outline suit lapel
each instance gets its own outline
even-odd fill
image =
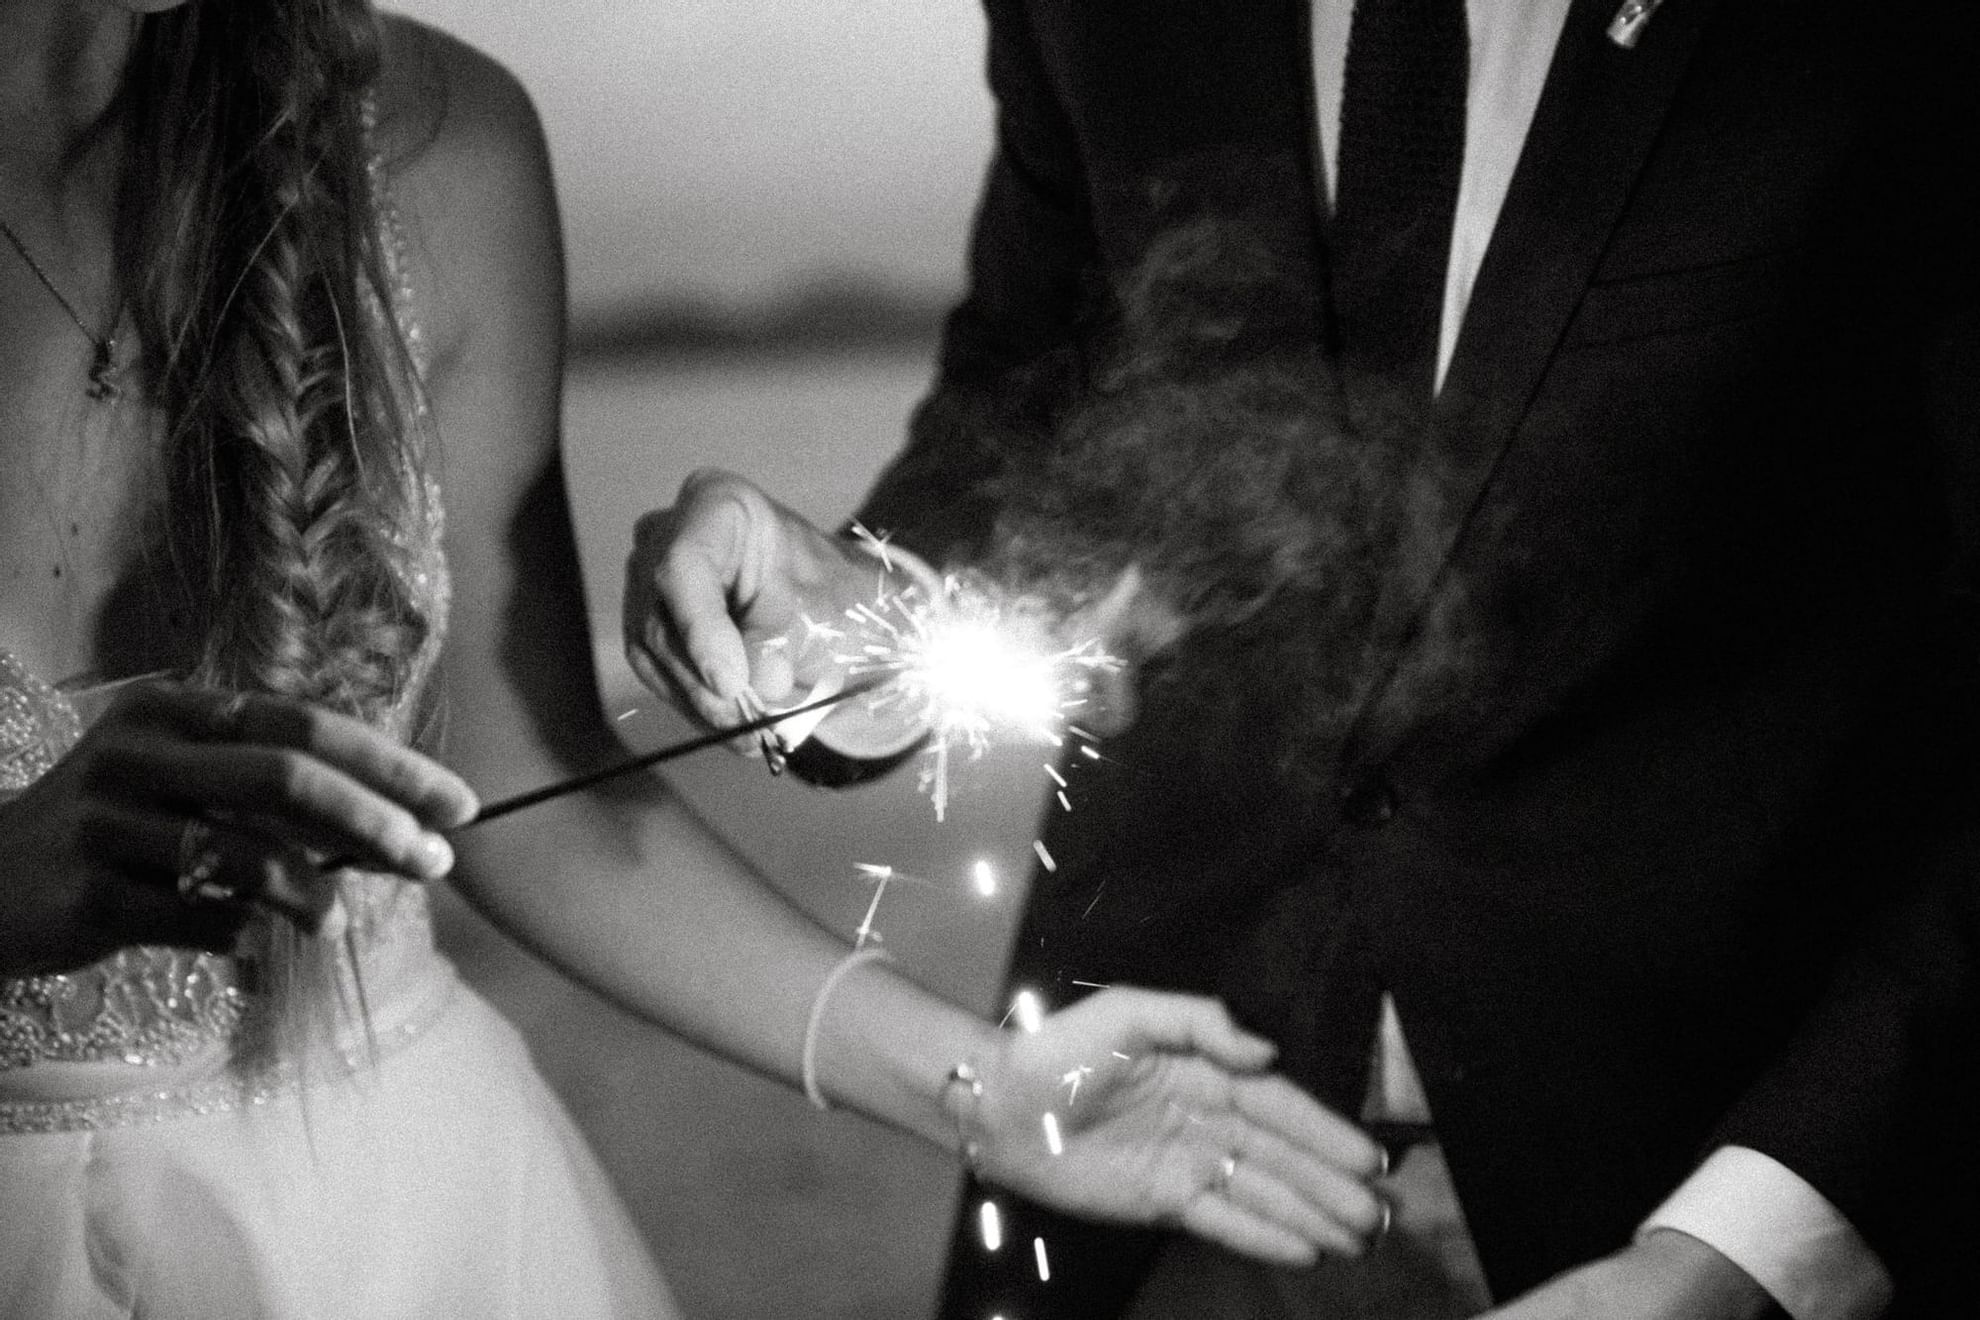
[[[1574,0],[1478,278],[1431,424],[1430,453],[1442,510],[1418,574],[1402,582],[1375,622],[1373,663],[1377,677],[1360,704],[1345,755],[1349,763],[1381,758],[1410,726],[1407,671],[1466,532],[1489,496],[1492,476],[1526,413],[1584,295],[1690,63],[1699,33],[1718,0],[1667,0],[1634,49],[1617,48],[1605,35],[1620,0]]]
[[[1619,49],[1604,35],[1618,0],[1575,0],[1474,289],[1437,410],[1439,444],[1447,461],[1455,463],[1454,512],[1464,519],[1530,404],[1592,277],[1684,75],[1701,29],[1718,0],[1667,0],[1634,49]]]

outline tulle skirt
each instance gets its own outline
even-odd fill
[[[536,1070],[514,1029],[438,961],[429,1014],[416,1031],[357,1070],[228,1099],[211,1090],[167,1105],[140,1096],[125,1109],[88,1109],[106,1121],[0,1134],[0,1315],[9,1320],[247,1320],[342,1320],[675,1317],[678,1312],[603,1171]]]

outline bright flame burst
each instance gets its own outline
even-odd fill
[[[871,699],[876,709],[900,707],[930,730],[929,759],[920,780],[940,820],[946,813],[950,762],[959,750],[979,759],[999,736],[1063,746],[1069,736],[1090,747],[1094,737],[1072,721],[1076,712],[1087,703],[1095,672],[1118,670],[1122,663],[1091,640],[1066,648],[1054,637],[1047,614],[1033,603],[1001,599],[988,589],[949,576],[937,601],[919,587],[881,594],[874,603],[849,607],[844,629],[808,624],[809,637],[828,640],[853,678],[876,676],[886,680]]]

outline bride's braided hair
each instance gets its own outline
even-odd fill
[[[416,371],[390,311],[396,303],[373,188],[368,109],[381,62],[379,27],[369,0],[199,0],[141,21],[125,90],[130,155],[118,220],[119,264],[144,353],[145,387],[165,418],[163,536],[197,645],[195,681],[223,689],[284,694],[378,722],[399,701],[432,624],[406,570],[423,532]],[[346,1004],[333,948],[264,913],[249,927],[267,1009],[242,1045],[244,1057],[296,1053],[325,1026],[365,1015],[363,1003]]]
[[[398,699],[428,626],[404,571],[418,460],[410,402],[417,387],[388,309],[393,301],[372,192],[366,104],[380,64],[377,20],[366,0],[199,0],[143,21],[129,75],[131,162],[120,219],[121,268],[134,278],[128,295],[146,353],[147,384],[168,421],[166,538],[188,597],[202,680],[224,688],[279,693],[376,720]]]

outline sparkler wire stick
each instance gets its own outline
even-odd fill
[[[458,829],[467,829],[526,808],[700,751],[737,737],[768,730],[794,716],[823,709],[864,694],[881,685],[883,677],[854,682],[828,696],[792,708],[771,713],[625,759],[606,766],[485,804],[476,816]]]

